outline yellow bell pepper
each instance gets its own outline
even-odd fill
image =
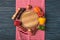
[[[39,17],[38,20],[40,25],[44,25],[46,21],[46,18],[44,17]]]

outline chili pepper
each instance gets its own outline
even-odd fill
[[[44,17],[44,13],[42,11],[41,13],[37,13],[39,17]]]
[[[44,14],[42,10],[40,10],[42,9],[36,6],[34,9],[34,10],[38,15],[39,17],[44,16]]]
[[[36,6],[34,9],[34,11],[38,13],[40,10],[40,8]]]
[[[45,17],[42,17],[38,18],[38,20],[40,25],[44,25],[46,20],[46,18]]]
[[[45,26],[38,26],[38,29],[41,30],[45,30]]]

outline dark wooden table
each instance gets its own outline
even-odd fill
[[[15,28],[13,24],[13,22],[11,18],[13,14],[15,11],[15,0],[7,0],[3,1],[5,0],[0,0],[0,40],[15,40]],[[60,40],[60,0],[46,0],[46,15],[47,19],[46,28],[46,40]]]

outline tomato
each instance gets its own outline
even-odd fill
[[[15,27],[16,26],[20,26],[21,22],[16,20],[14,22]]]

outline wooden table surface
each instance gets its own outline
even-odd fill
[[[13,24],[13,22],[11,18],[11,17],[15,11],[15,0],[7,0],[3,1],[5,0],[0,0],[0,40],[15,40],[15,28]],[[46,0],[46,15],[47,19],[46,28],[46,40],[60,40],[60,0]]]

